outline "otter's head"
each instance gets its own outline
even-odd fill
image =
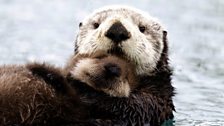
[[[130,61],[136,65],[136,69],[135,70],[138,75],[149,75],[155,70],[163,52],[164,46],[164,33],[164,29],[158,21],[145,13],[135,9],[127,7],[114,6],[106,7],[94,12],[94,13],[86,18],[80,25],[80,30],[77,39],[75,47],[75,54],[86,54],[91,55],[99,51],[121,57],[126,60]]]
[[[116,56],[108,55],[98,55],[96,52],[96,55],[92,55],[91,57],[87,55],[77,55],[71,58],[68,69],[68,75],[72,78],[79,81],[83,82],[96,90],[101,91],[111,96],[116,97],[128,97],[130,93],[136,86],[136,81],[137,81],[134,70],[134,65],[131,63],[129,63],[122,59]]]

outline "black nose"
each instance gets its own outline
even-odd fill
[[[106,73],[105,73],[107,77],[111,77],[109,78],[114,77],[119,77],[121,74],[121,68],[115,64],[110,63],[108,64],[107,64],[104,66],[105,70]]]
[[[111,39],[112,40],[114,41],[112,42],[119,43],[130,38],[131,36],[129,32],[127,30],[120,22],[117,22],[113,24],[106,33],[105,36]]]

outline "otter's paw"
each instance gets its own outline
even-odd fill
[[[43,64],[37,63],[29,63],[31,64],[27,64],[27,66],[26,66],[34,76],[36,76],[44,80],[46,83],[47,84],[51,85],[55,90],[62,93],[66,93],[67,89],[66,88],[66,81],[59,68],[57,68],[48,64],[41,63]]]

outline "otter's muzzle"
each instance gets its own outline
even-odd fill
[[[123,41],[124,41],[130,38],[131,36],[130,32],[128,32],[126,28],[123,26],[121,22],[115,22],[108,30],[105,34],[105,36],[112,40],[113,42],[117,44],[122,42]]]

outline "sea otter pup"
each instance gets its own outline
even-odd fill
[[[73,57],[68,67],[63,70],[60,68],[54,67],[47,64],[30,63],[30,64],[18,66],[14,65],[0,67],[0,125],[42,125],[46,126],[57,125],[91,125],[95,122],[91,121],[90,109],[92,108],[91,104],[83,99],[83,95],[79,95],[78,93],[81,89],[73,88],[81,83],[79,81],[86,83],[85,90],[90,90],[97,94],[114,96],[115,97],[126,97],[130,94],[130,90],[134,87],[135,83],[134,78],[134,73],[130,63],[128,63],[118,57],[107,55],[99,55],[89,56],[77,56]],[[85,69],[85,65],[91,66],[91,69]],[[70,72],[66,76],[62,73],[67,73],[66,71]],[[94,100],[88,100],[92,102]],[[79,66],[79,68],[75,67]]]
[[[135,75],[134,66],[132,63],[129,63],[122,59],[118,57],[101,53],[96,53],[93,55],[77,55],[72,57],[67,65],[65,69],[66,74],[68,78],[70,77],[72,81],[77,80],[91,87],[95,90],[102,92],[113,97],[128,97],[132,89],[134,89],[136,84],[137,79]],[[81,89],[77,89],[75,90],[79,90]]]
[[[111,95],[105,95],[101,93],[97,93],[91,89],[87,89],[86,85],[90,85],[82,82],[74,82],[73,86],[81,96],[82,100],[90,104],[92,108],[90,113],[94,124],[99,125],[136,125],[141,126],[145,125],[158,126],[162,124],[165,120],[173,119],[174,104],[172,98],[174,95],[174,88],[171,84],[172,71],[169,65],[168,56],[167,32],[165,29],[156,19],[139,10],[128,7],[118,6],[109,6],[96,11],[85,19],[80,25],[80,28],[75,45],[75,55],[92,55],[99,52],[119,57],[128,62],[132,63],[134,67],[135,77],[138,78],[137,84],[135,84],[134,88],[130,89],[128,97],[112,97],[111,92],[107,93]],[[70,72],[71,75],[77,71],[79,71],[78,68],[91,70],[91,65],[88,65],[83,62],[77,66],[74,72]],[[77,74],[71,77],[79,76],[83,73]]]

